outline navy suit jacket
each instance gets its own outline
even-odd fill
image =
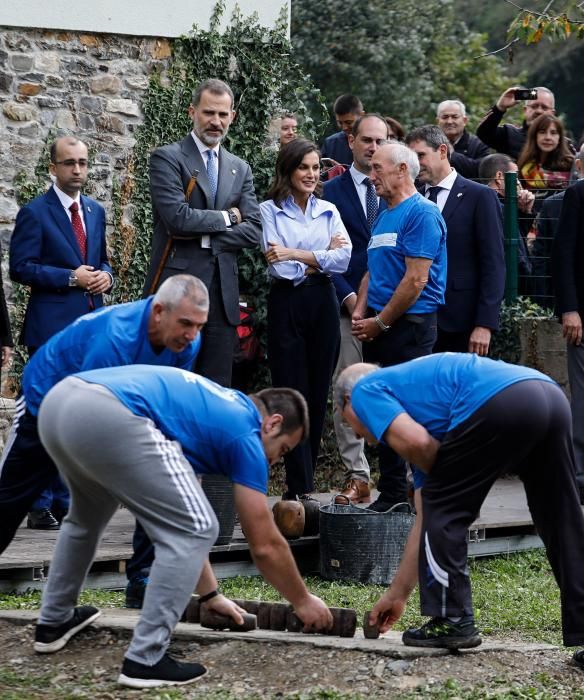
[[[504,295],[506,271],[504,249],[503,226],[501,208],[494,190],[458,175],[446,201],[442,214],[447,226],[447,280],[445,304],[438,311],[438,327],[446,332],[469,333],[477,326],[498,330],[500,308]]]
[[[339,131],[326,138],[323,144],[321,151],[322,157],[326,157],[331,158],[344,166],[349,167],[353,162],[353,153],[348,143],[348,137],[344,132]]]
[[[353,246],[348,269],[345,273],[332,276],[339,304],[350,294],[358,291],[359,285],[367,269],[367,249],[370,237],[370,232],[362,205],[359,199],[351,173],[347,169],[345,173],[325,183],[322,198],[336,205],[350,238]],[[386,202],[380,198],[379,208],[380,212],[387,208]]]
[[[87,238],[87,257],[83,259],[68,216],[52,186],[48,191],[19,210],[10,244],[10,276],[12,280],[29,286],[31,292],[24,320],[21,342],[28,346],[39,346],[78,317],[103,305],[102,295],[88,295],[83,288],[69,286],[70,272],[83,264],[92,265],[95,270],[112,271],[107,259],[105,228],[105,213],[103,207],[95,201],[82,195],[80,199]]]

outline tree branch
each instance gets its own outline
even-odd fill
[[[473,57],[473,61],[474,60],[496,54],[500,52],[504,51],[510,47],[519,40],[519,38],[515,38],[506,45],[498,49]]]
[[[556,19],[562,15],[558,15],[554,18],[546,12],[552,4],[553,4],[554,0],[550,0],[550,1],[542,13],[538,11],[523,7],[512,0],[506,0],[504,1],[521,11],[535,16],[541,18],[552,19]],[[582,19],[577,20],[566,17],[567,21],[571,24],[582,24]],[[577,5],[578,9],[583,9],[584,5],[584,0]]]

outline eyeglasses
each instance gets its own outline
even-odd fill
[[[76,159],[68,159],[61,161],[55,161],[54,164],[57,165],[63,165],[66,167],[75,167],[77,164],[81,168],[87,168],[89,164],[88,160],[84,159],[74,160]]]

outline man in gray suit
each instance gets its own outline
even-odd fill
[[[233,92],[227,84],[212,78],[200,84],[193,93],[189,114],[193,124],[193,131],[181,141],[158,148],[152,153],[150,163],[150,180],[154,225],[152,258],[145,285],[145,294],[153,293],[166,278],[175,274],[188,273],[199,277],[208,288],[210,297],[209,318],[195,367],[195,371],[225,386],[230,386],[233,351],[236,339],[235,328],[239,322],[239,298],[237,254],[240,249],[257,245],[261,234],[260,213],[254,190],[251,170],[248,164],[220,146],[235,115]]]

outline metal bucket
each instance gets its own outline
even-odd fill
[[[320,573],[323,578],[330,580],[342,580],[373,584],[389,584],[397,571],[409,533],[415,517],[408,503],[397,504],[385,512],[376,512],[351,505],[339,505],[334,503],[320,507]]]
[[[206,474],[202,476],[202,487],[205,494],[216,515],[219,525],[219,534],[214,546],[229,544],[232,540],[236,516],[233,492],[233,485],[232,481],[223,475],[211,474]]]

